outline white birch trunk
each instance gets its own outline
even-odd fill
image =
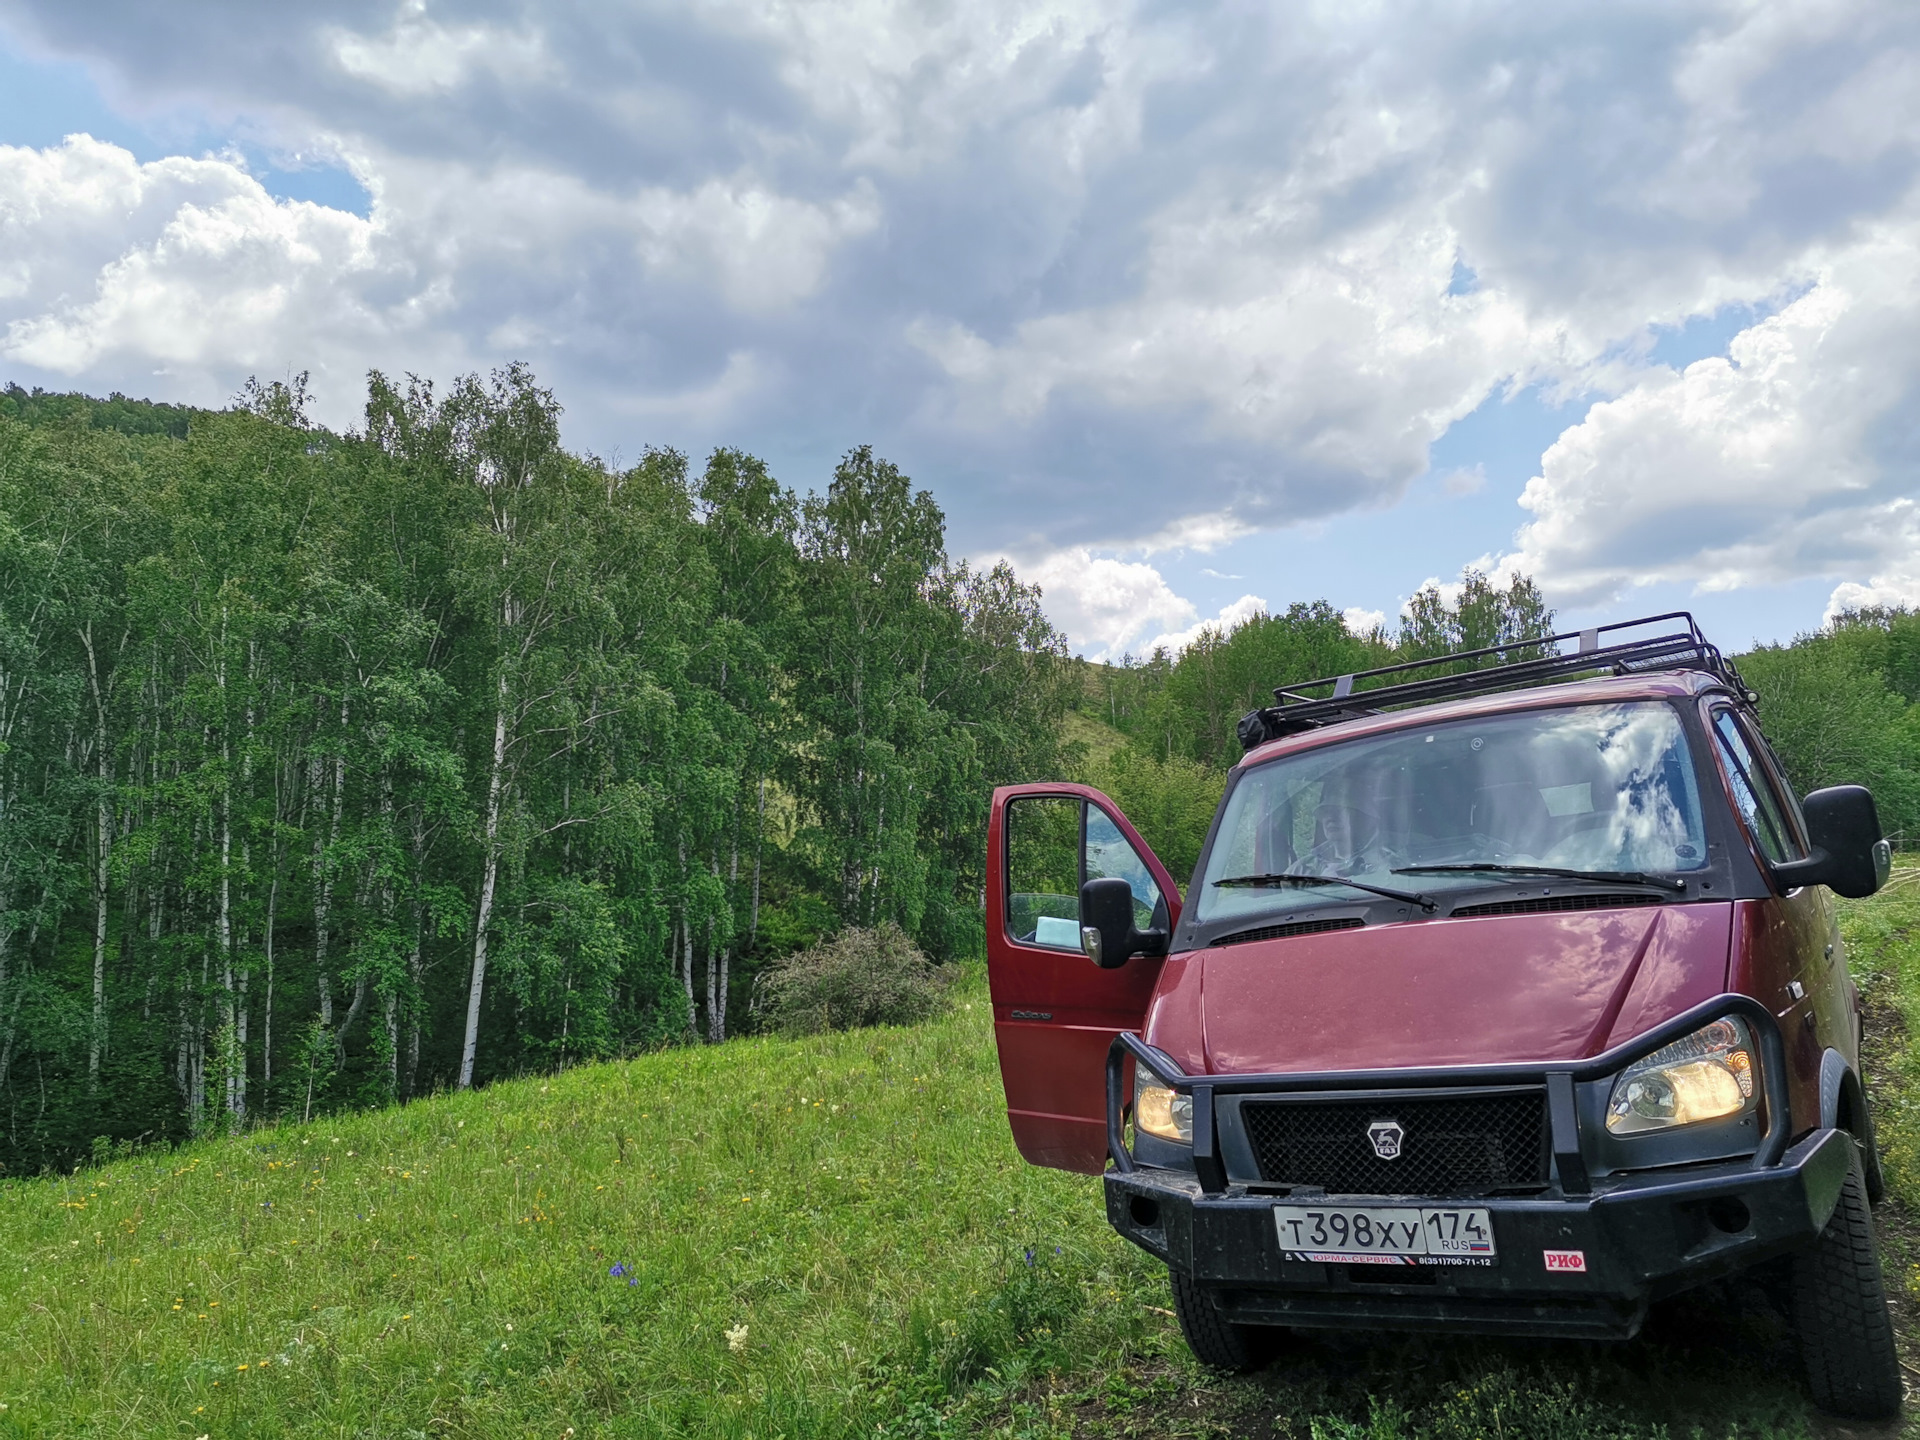
[[[112,837],[112,805],[108,787],[112,776],[107,747],[107,722],[90,622],[80,633],[88,658],[88,678],[96,713],[95,733],[96,773],[99,790],[96,807],[96,834],[94,874],[95,928],[93,954],[93,986],[89,1065],[89,1084],[97,1084],[106,1037],[105,962],[108,922],[109,867]]]
[[[321,1022],[331,1028],[333,1021],[333,1004],[329,971],[326,967],[329,944],[328,926],[333,892],[332,868],[328,856],[338,839],[342,816],[345,762],[344,743],[348,714],[348,703],[344,698],[341,703],[340,724],[341,748],[334,760],[331,791],[329,830],[324,844],[316,837],[313,865],[315,885],[315,960]]]
[[[472,967],[458,1088],[471,1088],[477,1050],[478,1032],[488,955],[488,932],[498,876],[500,823],[504,800],[507,735],[508,682],[504,668],[499,678],[492,759],[485,824],[485,849],[481,892],[476,919]]]

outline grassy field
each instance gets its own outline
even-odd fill
[[[1637,1341],[1620,1346],[1368,1338],[1294,1342],[1259,1376],[1229,1382],[1196,1369],[1174,1330],[1163,1273],[1107,1230],[1095,1182],[1024,1167],[1006,1136],[983,987],[974,975],[947,1018],[918,1028],[677,1052],[301,1127],[286,1127],[0,1188],[0,1435],[483,1436],[1271,1435],[1326,1440],[1412,1436],[1786,1436],[1820,1433],[1800,1394],[1785,1328],[1755,1286],[1720,1287],[1666,1306]],[[1920,869],[1848,912],[1855,969],[1873,1002],[1872,1078],[1895,1197],[1884,1210],[1889,1269],[1910,1334],[1920,1263],[1907,1216],[1920,1212],[1920,1058],[1904,1037],[1920,1033]]]

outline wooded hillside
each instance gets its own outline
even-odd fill
[[[301,386],[251,386],[236,411],[179,418],[168,407],[7,392],[0,417],[0,1163],[16,1174],[116,1141],[175,1138],[282,1114],[379,1101],[691,1036],[719,1039],[744,1017],[755,962],[848,923],[898,922],[935,958],[977,951],[986,801],[993,784],[1050,771],[1071,681],[1061,640],[1008,567],[979,572],[945,556],[941,510],[884,459],[851,451],[823,495],[798,500],[749,455],[721,450],[699,472],[668,450],[621,469],[561,448],[555,398],[516,368],[447,391],[372,376],[362,432],[336,436],[306,423]]]

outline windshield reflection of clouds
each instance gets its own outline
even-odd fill
[[[1666,703],[1644,702],[1526,712],[1420,727],[1318,748],[1268,762],[1245,774],[1233,790],[1203,880],[1192,895],[1202,921],[1362,898],[1341,886],[1279,890],[1216,888],[1212,882],[1229,876],[1281,872],[1339,875],[1390,885],[1406,883],[1391,873],[1400,866],[1475,863],[1548,865],[1583,870],[1688,871],[1706,865],[1706,849],[1693,768],[1678,714]],[[1487,876],[1419,876],[1421,889],[1485,883]]]

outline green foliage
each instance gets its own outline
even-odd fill
[[[1829,643],[1792,648],[1769,648],[1739,658],[1742,674],[1760,696],[1763,726],[1796,789],[1803,793],[1832,784],[1861,783],[1873,789],[1887,829],[1912,828],[1920,818],[1920,749],[1911,706],[1888,688],[1882,675],[1861,665],[1856,657]]]
[[[883,921],[877,928],[848,927],[834,939],[776,960],[760,973],[755,1005],[765,1029],[791,1036],[874,1026],[918,1023],[938,1012],[944,1004],[950,973],[932,964],[897,925]]]
[[[1484,573],[1470,568],[1464,572],[1459,592],[1450,604],[1436,585],[1429,584],[1411,598],[1397,641],[1397,659],[1423,659],[1460,651],[1505,647],[1503,653],[1462,664],[1467,669],[1535,657],[1545,652],[1524,642],[1553,633],[1554,614],[1530,577],[1515,575],[1504,590],[1495,587]]]
[[[189,407],[132,399],[116,392],[104,401],[81,394],[48,392],[36,387],[30,391],[12,383],[0,391],[0,417],[33,427],[59,427],[91,429],[138,436],[165,436],[185,440],[192,420],[204,414]]]
[[[1112,798],[1184,890],[1197,862],[1199,850],[1225,787],[1226,773],[1212,766],[1178,756],[1162,760],[1124,744],[1100,758],[1089,762],[1082,773],[1085,780]]]
[[[1791,645],[1762,647],[1736,659],[1743,677],[1758,695],[1761,723],[1794,788],[1801,794],[1833,784],[1860,783],[1872,788],[1885,830],[1920,834],[1920,709],[1901,687],[1920,653],[1913,648],[1920,639],[1920,617],[1901,611],[1876,611],[1845,617],[1827,630],[1797,638]]]
[[[371,375],[362,432],[335,436],[310,421],[305,376],[245,386],[230,412],[183,412],[10,391],[0,406],[0,1021],[0,1165],[13,1172],[66,1163],[93,1144],[207,1134],[729,1033],[765,961],[849,925],[893,921],[939,959],[978,954],[986,797],[994,784],[1048,776],[1069,695],[1063,645],[1014,573],[949,562],[940,509],[884,459],[852,451],[827,494],[801,502],[750,455],[719,449],[698,472],[677,452],[650,450],[625,469],[562,448],[558,399],[518,366],[447,387]]]

